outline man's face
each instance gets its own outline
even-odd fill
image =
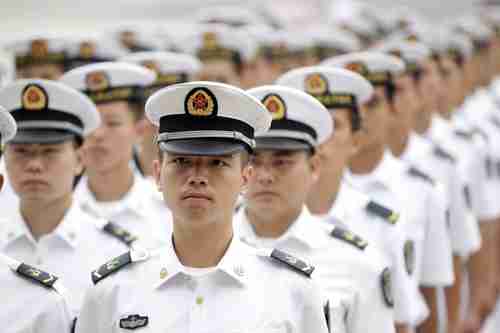
[[[107,172],[112,171],[115,167],[128,164],[131,158],[134,144],[139,141],[139,133],[137,123],[128,103],[124,102],[113,102],[99,105],[98,107],[101,117],[101,126],[96,130],[85,140],[82,151],[82,156],[85,167],[90,171],[99,172]]]
[[[389,123],[389,104],[386,97],[385,87],[376,87],[372,99],[367,103],[361,107],[363,123],[361,131],[359,135],[360,141],[360,150],[369,150],[376,146],[383,145],[386,143],[386,135]]]
[[[231,62],[223,60],[216,61],[210,61],[204,62],[203,66],[199,74],[200,80],[205,81],[212,81],[222,83],[230,84],[236,86],[240,86],[240,79],[235,67]]]
[[[420,96],[424,105],[423,112],[433,112],[438,110],[439,104],[439,98],[441,93],[442,85],[441,78],[439,74],[439,70],[438,66],[436,62],[432,60],[426,60],[422,65],[422,71],[419,84],[418,86],[419,90]]]
[[[17,79],[37,79],[58,80],[64,73],[64,69],[62,65],[52,64],[46,64],[42,65],[34,65],[28,66],[17,71]]]
[[[289,212],[299,211],[303,206],[307,197],[309,190],[319,176],[318,168],[319,166],[317,156],[311,156],[307,151],[293,151],[263,150],[257,152],[251,157],[248,186],[245,196],[247,203],[247,210],[253,214],[258,215],[264,214],[277,217],[285,215]]]
[[[414,79],[407,74],[396,77],[395,82],[395,92],[393,102],[393,107],[397,110],[400,117],[401,121],[405,121],[408,126],[412,128],[415,126],[417,116],[420,111],[421,113],[422,105],[421,101],[418,97],[416,91],[416,87]]]
[[[261,56],[257,58],[255,66],[256,66],[256,71],[257,81],[258,85],[262,85],[271,84],[281,75],[283,71],[281,65],[277,63],[273,63]]]
[[[5,159],[6,169],[13,188],[20,198],[27,201],[36,200],[42,203],[56,200],[70,194],[72,191],[74,177],[82,171],[82,166],[74,142],[70,141],[57,144],[7,144],[5,154]]]
[[[443,85],[448,89],[442,89],[443,95],[441,101],[439,111],[447,118],[453,111],[456,108],[461,104],[462,100],[461,98],[463,94],[463,80],[461,72],[458,66],[448,57],[442,57],[441,62],[441,73],[443,80]]]
[[[231,219],[238,196],[246,182],[247,165],[243,165],[243,153],[224,156],[194,156],[174,154],[163,152],[162,161],[154,160],[153,165],[153,171],[158,187],[162,191],[165,202],[172,212],[175,223],[180,223],[194,228],[209,224],[224,222]]]
[[[330,138],[319,147],[318,155],[321,160],[322,174],[339,174],[346,166],[349,160],[357,151],[357,147],[355,143],[355,135],[352,129],[352,120],[351,113],[355,111],[346,108],[332,110],[330,113],[334,121],[334,133]]]

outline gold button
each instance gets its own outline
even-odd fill
[[[196,304],[198,305],[202,305],[204,301],[203,297],[199,296],[196,298]]]
[[[162,268],[160,273],[160,277],[161,279],[165,279],[168,275],[168,272],[166,268]]]

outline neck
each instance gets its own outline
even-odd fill
[[[318,181],[310,192],[308,196],[307,202],[307,206],[311,213],[315,215],[324,215],[328,213],[332,207],[337,197],[341,185],[342,177],[344,169],[343,168],[336,173],[330,172],[322,172]]]
[[[129,192],[133,185],[134,181],[134,175],[128,164],[124,164],[109,171],[103,172],[94,172],[90,170],[87,170],[88,184],[90,190],[94,195],[96,200],[101,202],[112,201],[116,201],[121,199]]]
[[[254,210],[248,208],[244,210],[249,222],[252,225],[257,236],[267,238],[277,238],[281,237],[298,218],[302,211],[303,207],[302,206],[295,209],[273,215],[264,213],[260,209],[258,213]]]
[[[349,163],[349,168],[352,173],[357,174],[367,174],[373,172],[379,164],[383,158],[385,151],[385,146],[381,144],[379,145],[375,145],[365,150],[361,151],[352,158]]]
[[[144,176],[153,176],[153,161],[158,158],[158,150],[156,142],[155,144],[154,136],[149,137],[145,138],[141,144],[141,150],[139,153],[139,162],[144,173]]]
[[[409,128],[405,127],[400,122],[401,126],[397,126],[391,129],[388,144],[389,147],[394,156],[399,157],[404,153],[407,147],[409,140],[410,132]]]
[[[202,227],[192,228],[181,223],[176,223],[176,220],[174,219],[173,241],[176,253],[181,263],[185,266],[199,268],[215,267],[223,257],[229,246],[233,237],[232,219],[230,216],[227,223],[211,223],[207,224]]]
[[[72,205],[72,195],[71,193],[48,203],[37,200],[20,200],[20,209],[21,215],[29,228],[34,238],[38,240],[42,236],[53,232],[62,221],[65,215]]]
[[[426,133],[429,129],[431,127],[432,121],[432,112],[428,114],[422,115],[415,123],[414,129],[417,133],[422,135]]]

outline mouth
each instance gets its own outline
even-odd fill
[[[275,197],[279,196],[274,192],[268,191],[259,191],[261,192],[256,192],[251,196],[255,198],[264,197]]]
[[[191,193],[187,193],[182,196],[182,200],[202,200],[213,201],[212,197],[206,194],[202,193],[193,193],[189,192]]]
[[[28,180],[21,183],[25,186],[47,186],[48,184],[48,183],[41,180]]]

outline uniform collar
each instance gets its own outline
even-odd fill
[[[58,237],[68,244],[71,248],[75,248],[78,243],[80,234],[80,221],[83,213],[80,209],[77,204],[73,203],[70,208],[66,213],[63,219],[50,235],[54,235]],[[5,229],[2,233],[4,248],[20,238],[25,237],[34,244],[37,243],[28,227],[28,226],[21,214],[19,209],[17,209],[10,220],[5,225]]]
[[[414,162],[414,158],[420,158],[425,155],[426,155],[429,150],[430,152],[431,146],[430,142],[423,137],[413,132],[412,132],[409,137],[408,143],[406,149],[400,157],[401,160],[411,163]]]
[[[147,206],[147,199],[149,198],[150,192],[149,184],[146,184],[146,181],[134,173],[134,181],[132,186],[128,193],[123,198],[119,200],[119,203],[113,215],[117,215],[126,212],[131,212],[141,218],[146,218],[148,209]],[[75,192],[80,205],[85,212],[97,217],[108,218],[102,215],[99,208],[99,204],[94,195],[90,190],[88,183],[88,177],[83,177]]]
[[[249,271],[251,268],[248,258],[250,253],[255,253],[255,251],[242,242],[238,237],[233,237],[231,242],[223,257],[217,266],[215,274],[224,274],[230,277],[235,282],[245,287],[249,282]],[[186,270],[179,260],[173,246],[171,241],[169,245],[161,249],[161,253],[159,256],[161,265],[157,265],[157,278],[154,283],[154,289],[159,288],[180,274],[189,277],[190,275]]]
[[[364,209],[370,201],[369,197],[363,193],[355,189],[346,181],[342,181],[337,196],[337,198],[328,215],[342,221],[349,221],[351,212],[359,211],[360,209]]]
[[[324,246],[325,233],[322,228],[317,227],[322,223],[320,218],[312,215],[309,211],[306,206],[304,206],[298,218],[297,218],[283,235],[276,239],[273,247],[280,247],[280,245],[292,240],[297,241],[310,249],[316,249]],[[254,228],[248,220],[244,208],[240,209],[235,218],[235,222],[238,236],[246,242],[255,247],[260,247],[258,244],[262,242],[262,238],[256,235]]]
[[[344,175],[345,179],[356,188],[366,191],[368,189],[364,187],[366,186],[368,187],[381,186],[386,189],[391,189],[393,185],[394,177],[394,172],[397,167],[398,161],[392,154],[392,153],[386,150],[383,155],[382,159],[373,171],[368,174],[362,175],[358,175],[354,174],[349,170],[346,171]]]

